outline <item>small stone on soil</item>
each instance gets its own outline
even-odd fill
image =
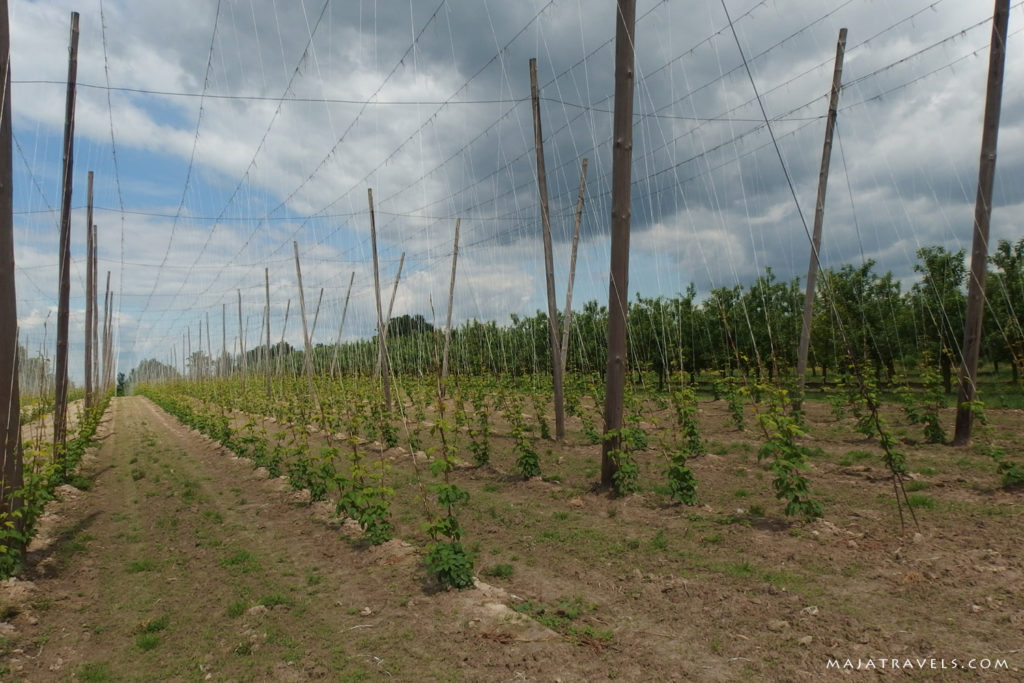
[[[770,620],[767,624],[768,630],[775,632],[780,632],[788,628],[789,628],[789,623],[783,620]]]

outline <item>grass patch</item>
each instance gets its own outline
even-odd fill
[[[226,609],[227,616],[231,618],[236,618],[244,614],[247,608],[246,603],[239,601],[231,602]]]
[[[104,662],[85,662],[76,670],[76,677],[81,680],[91,683],[103,683],[112,679],[108,664]]]
[[[261,598],[259,604],[264,606],[270,608],[280,605],[293,606],[295,601],[279,594],[271,594]]]
[[[156,564],[153,560],[147,559],[131,561],[126,568],[127,573],[138,573],[151,571],[156,568]]]
[[[930,488],[931,484],[927,482],[919,480],[914,480],[907,483],[904,487],[906,491],[910,492],[921,491]]]
[[[155,633],[141,633],[136,638],[136,645],[138,649],[145,652],[155,649],[160,644],[160,636]]]
[[[223,518],[221,514],[218,510],[212,509],[207,509],[209,510],[204,510],[202,514],[206,519],[215,524],[219,524],[223,523]]]
[[[514,573],[514,567],[510,564],[498,564],[481,572],[486,576],[506,580],[511,579]]]
[[[243,574],[252,573],[259,569],[259,562],[255,555],[246,550],[239,550],[220,561],[220,565],[225,568],[235,573]]]
[[[916,493],[907,495],[907,501],[910,506],[914,508],[933,509],[937,508],[938,506],[937,502],[931,497],[924,494]]]
[[[140,633],[158,633],[165,630],[169,624],[169,615],[162,615],[164,616],[149,620],[140,624],[136,630]]]
[[[860,461],[870,459],[874,457],[874,454],[865,450],[855,449],[846,452],[839,460],[839,465],[844,466],[850,466]]]
[[[612,640],[613,635],[610,629],[595,629],[588,625],[582,625],[574,623],[581,616],[596,609],[596,604],[588,602],[578,596],[572,598],[559,600],[554,607],[530,601],[526,601],[512,607],[515,611],[529,616],[544,626],[561,634],[576,644],[599,641],[608,642]]]

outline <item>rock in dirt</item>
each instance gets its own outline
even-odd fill
[[[801,610],[801,613],[810,616],[815,616],[819,613],[819,609],[816,605],[812,605],[806,607]]]
[[[773,632],[780,632],[785,630],[789,628],[789,623],[783,620],[776,619],[768,621],[766,625],[768,629]]]
[[[256,605],[245,611],[247,616],[259,617],[263,616],[268,612],[268,608],[263,605]]]
[[[798,644],[802,646],[809,646],[813,641],[813,636],[807,635],[798,639]]]

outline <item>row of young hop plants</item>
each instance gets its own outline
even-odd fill
[[[22,445],[22,484],[8,496],[13,502],[10,509],[0,510],[0,578],[8,578],[20,569],[26,551],[38,529],[38,524],[47,503],[56,498],[56,489],[65,483],[80,489],[88,489],[92,483],[79,472],[83,456],[90,445],[111,398],[108,394],[82,413],[66,444],[55,447],[50,440],[27,440]],[[41,420],[47,415],[45,411],[37,413],[34,419]],[[31,431],[31,422],[24,422],[23,431]]]
[[[309,490],[311,502],[334,498],[338,515],[357,521],[370,545],[384,543],[395,535],[390,506],[395,493],[391,463],[399,446],[408,449],[429,543],[426,556],[428,569],[444,586],[466,587],[472,584],[473,558],[465,543],[457,514],[469,503],[469,493],[455,483],[457,468],[490,466],[497,449],[515,474],[527,479],[544,475],[540,450],[552,456],[549,387],[533,378],[460,376],[445,389],[433,378],[400,377],[395,384],[395,407],[387,411],[378,384],[367,378],[310,379],[301,377],[275,377],[270,393],[258,377],[146,386],[139,389],[164,409],[274,476],[286,476],[293,488]],[[661,487],[675,503],[690,505],[697,503],[697,483],[688,461],[707,452],[698,419],[698,400],[693,384],[676,381],[667,393],[629,391],[619,450],[610,453],[616,463],[615,494],[627,495],[640,489],[639,455],[654,450],[660,460]],[[824,507],[811,493],[809,460],[818,451],[806,444],[807,427],[787,388],[739,376],[717,376],[710,384],[715,400],[725,401],[735,429],[749,432],[751,413],[763,441],[757,457],[771,469],[773,493],[784,505],[784,514],[812,519],[824,515]],[[852,414],[858,431],[877,440],[892,477],[898,508],[911,510],[902,483],[909,470],[900,443],[881,414],[881,392],[871,382],[852,375],[825,393],[837,419]],[[922,426],[924,441],[939,444],[947,439],[938,416],[944,402],[939,380],[924,362],[920,388],[912,390],[905,380],[885,397],[900,406],[907,422]],[[569,433],[573,439],[596,446],[602,444],[601,422],[602,388],[596,377],[575,376],[566,383],[566,411],[576,428]],[[1024,470],[994,447],[988,449],[1007,485],[1024,483]]]

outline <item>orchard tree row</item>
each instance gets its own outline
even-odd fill
[[[925,364],[940,375],[944,391],[950,394],[964,328],[967,272],[964,249],[956,252],[935,246],[920,248],[914,269],[920,278],[906,290],[891,272],[879,273],[873,260],[821,272],[809,351],[812,382],[846,372],[852,363],[881,383],[891,383],[896,375]],[[629,363],[638,380],[649,372],[663,390],[670,376],[683,372],[695,381],[706,373],[764,375],[769,380],[791,375],[795,367],[804,295],[799,278],[782,282],[769,267],[752,285],[715,288],[701,301],[693,286],[674,297],[634,298],[629,311]],[[531,317],[511,315],[511,325],[501,326],[494,322],[468,321],[452,332],[450,368],[458,374],[546,374],[551,372],[548,314],[539,311]],[[998,370],[1009,365],[1015,383],[1020,377],[1024,355],[1024,336],[1016,304],[1024,301],[1024,241],[1000,241],[990,261],[982,359]],[[405,315],[391,319],[387,341],[392,373],[424,375],[433,373],[434,325],[420,315]],[[607,357],[607,308],[591,300],[572,316],[567,370],[587,374],[604,371]],[[376,337],[339,345],[314,344],[312,364],[318,375],[374,374],[379,352]],[[217,359],[196,351],[185,366],[189,375],[210,376],[241,367],[238,357]],[[294,373],[302,369],[302,352],[279,342],[270,348],[270,367],[276,372]],[[174,378],[179,372],[155,361],[145,361],[128,381]],[[266,348],[259,346],[247,352],[247,367],[254,372],[266,367]]]

